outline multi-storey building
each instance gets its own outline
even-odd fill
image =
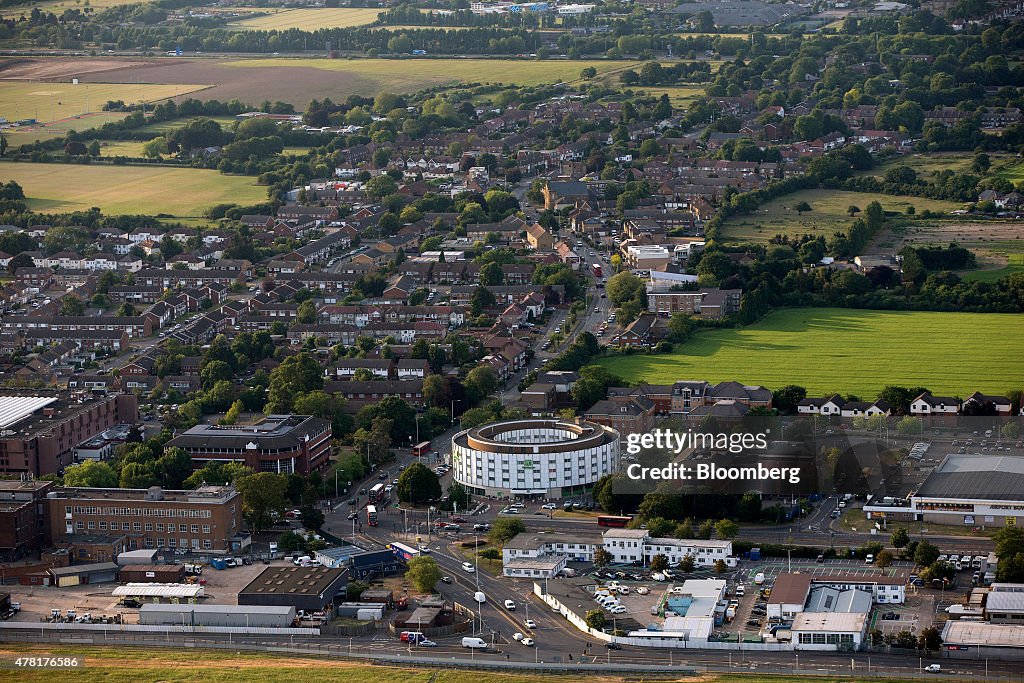
[[[54,543],[66,543],[75,548],[77,538],[86,541],[76,552],[75,559],[97,562],[109,561],[115,558],[98,556],[110,551],[99,551],[92,557],[86,548],[103,547],[95,541],[103,538],[111,542],[105,546],[119,552],[141,548],[172,549],[188,548],[193,551],[230,552],[247,544],[242,529],[242,498],[233,486],[203,486],[190,491],[164,490],[159,487],[141,489],[61,488],[51,491],[47,497],[49,530]]]
[[[34,555],[49,544],[49,528],[45,523],[45,501],[47,493],[55,486],[52,481],[26,480],[0,480],[0,562],[9,562]]]
[[[328,464],[331,447],[332,429],[329,421],[317,417],[298,415],[268,415],[264,421],[254,425],[198,425],[172,439],[167,445],[183,448],[189,455],[197,469],[209,462],[238,462],[259,472],[294,473],[305,475],[325,468]]]
[[[83,391],[65,392],[50,390],[8,390],[0,393],[0,473],[39,476],[58,472],[74,462],[74,450],[77,445],[118,424],[138,422],[138,402],[134,395],[121,393],[98,396]]]

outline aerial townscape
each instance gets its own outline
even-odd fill
[[[78,681],[436,681],[661,680],[717,683],[934,680],[1020,682],[1024,640],[1024,4],[998,0],[0,0],[0,668],[20,683],[39,683],[71,671]]]

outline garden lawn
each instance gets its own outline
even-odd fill
[[[207,208],[220,203],[254,204],[266,200],[266,188],[258,185],[253,177],[222,174],[214,170],[149,166],[114,166],[94,164],[88,165],[49,163],[1,163],[0,168],[0,181],[15,180],[23,187],[29,209],[46,213],[62,213],[98,207],[106,214],[164,214],[183,217],[200,216]]]
[[[789,194],[762,205],[751,214],[737,214],[726,221],[722,230],[722,237],[727,242],[766,242],[778,234],[796,237],[804,234],[830,236],[835,232],[847,229],[855,219],[849,216],[846,209],[852,205],[861,209],[861,216],[870,202],[878,200],[886,211],[905,213],[907,206],[914,206],[917,212],[928,209],[934,212],[945,213],[964,207],[961,203],[906,196],[881,195],[844,191],[815,189],[801,191]],[[794,207],[802,201],[808,202],[812,210],[798,215]]]
[[[1024,321],[1019,315],[940,312],[877,311],[829,308],[806,308],[775,311],[748,328],[704,330],[670,354],[609,355],[596,362],[631,383],[669,384],[678,380],[736,381],[763,385],[774,390],[789,384],[804,386],[812,397],[837,392],[873,400],[885,385],[924,386],[939,395],[965,396],[976,390],[996,395],[1021,387],[1022,374],[1019,370],[1020,335],[1024,332]]]

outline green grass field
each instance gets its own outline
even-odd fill
[[[636,62],[608,60],[584,60],[580,61],[550,60],[544,61],[488,59],[366,59],[346,60],[269,58],[228,61],[223,65],[241,68],[289,67],[310,68],[350,74],[354,77],[378,81],[378,91],[410,92],[437,85],[483,82],[516,84],[525,86],[578,80],[581,69],[591,65],[601,74],[634,66]]]
[[[200,217],[205,209],[215,204],[230,202],[246,205],[266,200],[266,188],[257,185],[253,177],[225,175],[213,170],[182,168],[21,163],[5,163],[0,166],[0,181],[15,180],[24,188],[29,208],[41,212],[60,213],[99,207],[107,214],[167,214],[173,216]]]
[[[685,107],[694,100],[704,94],[705,87],[701,85],[694,85],[690,86],[678,86],[658,88],[650,88],[644,87],[638,89],[659,98],[662,94],[668,94],[670,102],[675,106]]]
[[[847,214],[847,207],[854,204],[863,211],[871,201],[879,201],[885,210],[903,213],[910,204],[919,212],[925,209],[945,213],[963,207],[953,202],[913,197],[878,195],[845,191],[823,190],[805,190],[790,194],[758,207],[754,213],[735,215],[724,224],[723,237],[727,242],[766,242],[779,233],[795,236],[805,234],[829,236],[838,230],[844,230],[855,220]],[[794,208],[800,201],[806,201],[813,210],[798,216]]]
[[[804,386],[812,397],[831,392],[852,393],[872,400],[885,385],[925,386],[937,394],[965,396],[976,390],[998,395],[1018,387],[1021,377],[1007,371],[1019,364],[1019,336],[1023,327],[1020,315],[931,312],[900,312],[823,308],[815,309],[790,309],[774,312],[746,328],[702,331],[671,354],[604,357],[597,362],[631,383],[643,381],[664,384],[679,380],[738,381],[776,389],[789,384]],[[964,353],[966,344],[984,352]]]
[[[135,683],[150,681],[173,683],[207,680],[229,683],[248,683],[254,680],[269,683],[308,681],[311,677],[322,683],[477,683],[482,680],[498,683],[550,683],[556,676],[520,672],[505,674],[489,670],[485,672],[448,668],[426,667],[406,668],[332,658],[303,657],[299,655],[271,654],[241,650],[214,650],[192,649],[184,657],[181,650],[172,648],[101,647],[68,645],[45,646],[21,644],[0,646],[0,652],[5,662],[12,662],[18,657],[45,656],[79,658],[79,666],[73,670],[76,682]],[[755,674],[734,673],[722,674],[701,674],[699,680],[705,683],[757,683],[768,680],[772,683],[830,683],[836,677],[776,675],[759,671]],[[21,683],[50,683],[56,672],[52,669],[19,668],[16,679]],[[593,678],[600,683],[639,680],[638,676],[602,675]],[[691,677],[661,676],[649,680],[698,680]],[[896,679],[871,676],[876,683],[894,683]]]
[[[136,130],[138,132],[153,133],[155,138],[155,136],[164,134],[184,126],[195,117],[183,117],[149,124]],[[231,116],[215,116],[213,117],[206,117],[218,122],[224,129],[239,120]]]
[[[99,111],[108,100],[121,100],[128,104],[149,103],[204,89],[206,85],[176,84],[130,84],[43,82],[1,81],[0,86],[0,116],[12,121],[30,119],[45,122],[62,121]],[[105,121],[94,124],[87,115],[73,121],[79,130],[101,124]]]
[[[993,282],[1016,273],[1024,273],[1024,254],[1017,253],[1007,255],[1008,263],[1005,267],[986,270],[979,270],[969,271],[962,274],[962,279],[985,282]]]
[[[63,120],[52,123],[14,128],[2,131],[11,146],[23,145],[65,136],[71,130],[80,131],[102,126],[106,123],[120,121],[127,115],[122,112],[97,112]]]
[[[139,158],[143,157],[143,147],[145,143],[134,141],[105,141],[101,143],[101,157],[109,157],[124,156],[130,158]]]
[[[951,170],[955,172],[969,172],[973,158],[973,153],[936,153],[928,154],[918,153],[909,155],[892,158],[870,170],[858,173],[858,175],[870,175],[882,177],[887,169],[903,166],[910,167],[918,173],[919,177],[928,178],[936,171]],[[997,155],[991,155],[994,164],[997,160]]]
[[[378,15],[382,10],[378,8],[303,8],[272,11],[272,13],[229,23],[228,28],[247,30],[279,30],[296,29],[310,31],[320,29],[345,28],[365,25],[376,21]],[[264,8],[258,11],[269,11]]]

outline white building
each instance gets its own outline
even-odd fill
[[[654,555],[661,554],[666,556],[670,565],[680,562],[687,556],[691,556],[697,566],[713,566],[717,560],[725,560],[732,555],[732,545],[730,541],[687,539],[651,538],[647,530],[637,529],[609,529],[604,534],[603,548],[611,554],[613,564],[629,564],[640,562],[646,565]]]
[[[868,615],[864,613],[834,612],[803,612],[796,615],[791,628],[793,648],[797,650],[836,650],[843,649],[856,650],[861,647],[868,624]]]
[[[501,497],[521,496],[568,497],[590,490],[599,478],[617,471],[620,461],[620,436],[616,430],[586,421],[568,422],[550,419],[526,419],[488,424],[459,432],[452,439],[452,463],[454,479],[474,494]]]
[[[503,575],[508,577],[531,578],[554,578],[566,565],[568,557],[562,555],[550,555],[534,559],[528,558],[518,558],[503,562]]]
[[[600,537],[596,536],[588,538],[577,535],[570,537],[562,535],[547,534],[535,535],[522,533],[507,542],[503,547],[503,565],[517,559],[534,559],[556,555],[565,557],[567,561],[593,562],[595,550],[601,546],[602,541]]]

